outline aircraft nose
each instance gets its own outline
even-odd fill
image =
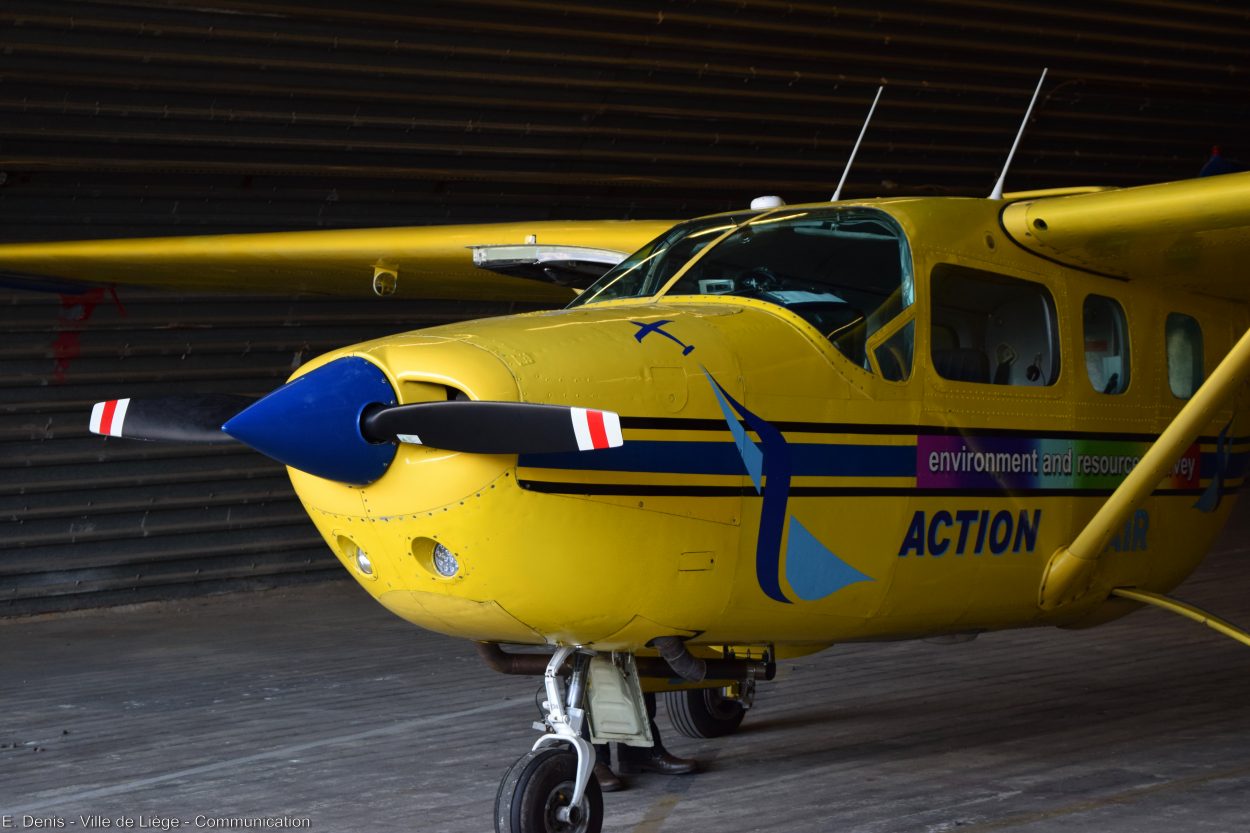
[[[516,379],[501,357],[457,339],[397,339],[363,346],[349,353],[325,357],[284,385],[224,423],[221,430],[284,464],[317,477],[352,485],[369,485],[382,477],[396,460],[398,444],[480,455],[503,455],[591,451],[622,445],[619,417],[612,411],[524,401]]]
[[[256,402],[225,423],[222,431],[284,464],[316,476],[351,484],[368,484],[383,475],[396,455],[394,444],[369,442],[361,433],[361,417],[369,407],[396,405],[396,394],[385,374],[376,364],[358,356],[349,356],[336,359],[296,378]]]

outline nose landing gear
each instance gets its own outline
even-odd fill
[[[544,733],[504,776],[495,800],[495,833],[600,833],[603,822],[602,788],[593,774],[595,755],[592,743],[616,742],[619,756],[626,746],[650,749],[652,762],[666,756],[653,727],[654,707],[649,708],[640,683],[640,669],[645,668],[649,677],[667,679],[674,675],[673,667],[660,658],[638,659],[629,653],[598,654],[582,647],[561,647],[545,663],[543,719],[533,727]],[[775,668],[768,653],[762,661],[732,658],[706,660],[706,670],[713,680],[739,680],[724,688],[668,692],[669,714],[680,733],[699,738],[718,737],[735,732],[753,701],[756,678],[772,679]],[[481,651],[490,666],[505,673],[535,673],[542,659],[535,655],[505,653],[497,646],[487,646]],[[649,771],[676,772],[652,767]]]
[[[498,791],[495,804],[495,833],[599,833],[603,820],[603,804],[600,786],[593,776],[594,750],[581,733],[586,717],[584,706],[591,652],[566,646],[556,651],[547,666],[544,680],[547,698],[542,705],[546,713],[543,722],[534,726],[547,730],[530,752],[520,758],[505,775]],[[560,670],[571,655],[573,663],[566,695],[559,677]]]

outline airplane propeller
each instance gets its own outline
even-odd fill
[[[392,406],[376,406],[365,411],[361,423],[362,435],[371,442],[400,442],[456,451],[488,454],[587,451],[620,446],[622,442],[619,416],[612,412],[543,404],[481,401],[449,401]]]
[[[164,441],[218,444],[232,442],[233,438],[220,430],[223,423],[256,401],[255,397],[226,394],[195,394],[144,399],[120,399],[97,403],[93,407],[89,427],[92,432],[100,435],[152,441]]]
[[[289,466],[317,476],[352,484],[366,484],[382,476],[391,463],[398,443],[422,445],[450,451],[485,454],[553,453],[605,449],[623,445],[619,416],[613,412],[547,404],[463,400],[399,405],[383,372],[365,359],[346,357],[324,365],[258,399],[226,394],[206,394],[115,400],[95,404],[89,430],[101,435],[146,440],[220,444],[236,439]]]

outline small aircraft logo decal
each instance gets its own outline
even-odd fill
[[[674,322],[670,320],[661,320],[649,323],[637,321],[629,322],[640,328],[635,335],[636,340],[641,343],[648,334],[655,333],[664,336],[682,347],[682,355],[687,356],[695,349],[693,345],[688,345],[670,333],[661,328],[666,325]]]

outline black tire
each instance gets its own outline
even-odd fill
[[[665,693],[666,706],[673,726],[682,735],[692,738],[717,738],[736,732],[743,720],[746,710],[740,702],[725,697],[722,689],[692,689]]]
[[[495,806],[495,833],[600,833],[603,820],[603,800],[599,784],[592,774],[586,789],[578,817],[574,823],[560,823],[554,814],[561,806],[566,806],[572,794],[577,762],[577,754],[569,749],[545,746],[522,757],[507,771],[498,790]]]

